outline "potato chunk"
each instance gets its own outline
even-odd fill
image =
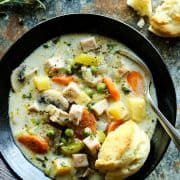
[[[38,76],[34,78],[34,82],[36,87],[39,91],[42,91],[50,89],[50,79],[46,76]]]
[[[143,120],[146,114],[146,109],[145,111],[146,103],[144,97],[136,96],[129,96],[128,99],[128,105],[131,115],[131,116],[134,121],[139,122]]]
[[[51,176],[59,176],[66,175],[70,173],[71,173],[72,169],[71,161],[70,163],[68,160],[69,159],[62,159],[58,158],[60,159],[54,159],[56,160],[52,161]]]
[[[114,120],[118,120],[122,119],[125,120],[127,119],[129,114],[127,108],[124,104],[123,102],[119,101],[118,102],[112,103],[107,110],[107,112],[111,119],[112,118]]]
[[[74,62],[77,63],[85,65],[89,66],[87,65],[92,65],[97,66],[102,60],[102,58],[98,56],[95,56],[88,54],[83,53],[78,55],[74,58]]]

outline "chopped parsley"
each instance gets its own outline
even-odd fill
[[[43,168],[46,168],[46,163],[45,163],[48,159],[45,155],[44,159],[42,159],[38,157],[36,157],[36,160],[40,162],[41,163]]]
[[[28,94],[23,94],[22,97],[24,99],[32,99],[32,93],[31,92]]]
[[[55,44],[57,44],[59,42],[60,38],[58,36],[57,38],[55,38],[51,41]]]
[[[87,104],[88,111],[92,112],[93,111],[92,107],[93,105],[94,104],[91,103]]]
[[[40,119],[33,119],[35,118],[31,119],[31,121],[34,125],[38,125],[37,126],[41,124],[42,120]]]
[[[64,44],[68,45],[66,46],[71,46],[71,43],[65,41]]]
[[[48,44],[44,44],[43,46],[45,49],[49,48],[49,45]]]
[[[63,162],[61,162],[61,166],[64,167],[69,167],[69,165],[67,163]]]
[[[109,43],[106,45],[109,52],[112,51],[115,46],[115,44]]]
[[[131,91],[124,83],[121,87],[121,88],[125,95],[129,94]]]

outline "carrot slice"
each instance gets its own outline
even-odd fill
[[[144,79],[142,75],[138,72],[137,71],[134,71],[130,72],[127,76],[127,80],[133,91],[138,94],[143,94],[144,90]]]
[[[116,86],[115,85],[109,77],[104,77],[103,80],[106,85],[109,92],[112,98],[116,101],[120,99],[120,93]]]
[[[91,132],[96,132],[96,119],[94,115],[86,109],[83,110],[82,118],[79,124],[79,125],[74,127],[75,131],[75,133],[80,139],[83,138],[83,132],[84,128],[88,127],[89,128],[93,131]]]
[[[47,142],[45,141],[46,140],[40,137],[35,135],[26,134],[24,135],[19,135],[17,138],[18,141],[25,146],[31,150],[36,153],[42,154],[47,153],[49,147]]]
[[[71,82],[73,81],[73,76],[69,76],[64,75],[60,76],[56,76],[52,77],[52,81],[60,84],[67,85]]]
[[[114,121],[109,124],[107,132],[109,133],[109,132],[113,131],[120,126],[123,122],[123,120],[118,120]]]

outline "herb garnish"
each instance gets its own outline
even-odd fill
[[[68,45],[66,46],[71,46],[71,43],[65,41],[64,44]]]
[[[49,45],[48,44],[44,44],[43,46],[45,49],[49,48]]]
[[[124,93],[125,95],[126,93],[126,95],[130,93],[131,91],[128,87],[123,84],[121,88]]]
[[[53,39],[52,38],[52,42],[55,44],[57,44],[59,42],[60,38],[58,37]]]
[[[115,44],[109,43],[107,44],[107,48],[109,52],[112,51],[115,46]]]
[[[42,159],[38,157],[36,157],[36,160],[40,162],[41,164],[42,162],[42,167],[45,168],[46,168],[45,160],[46,162],[48,159],[45,155],[44,159]]]
[[[28,94],[23,94],[22,97],[24,99],[32,99],[32,94],[30,93]]]

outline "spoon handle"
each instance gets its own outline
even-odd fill
[[[147,97],[148,95],[148,99],[151,106],[155,112],[158,116],[159,117],[158,119],[163,127],[174,143],[179,151],[180,151],[180,135],[173,125],[168,121],[166,117],[165,117],[154,103],[152,100],[151,96],[148,93]]]

